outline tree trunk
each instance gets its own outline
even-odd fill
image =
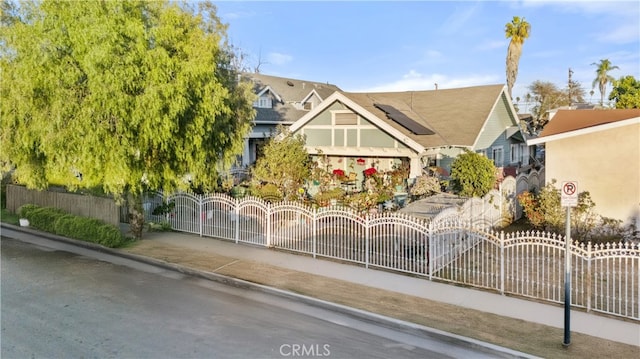
[[[142,196],[130,193],[128,195],[128,201],[129,217],[130,229],[135,239],[139,240],[142,238],[142,234],[144,226],[144,215],[142,203]]]

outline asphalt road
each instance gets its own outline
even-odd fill
[[[19,358],[276,358],[299,357],[364,358],[488,358],[495,354],[479,352],[450,340],[430,337],[383,327],[377,324],[266,293],[233,287],[121,258],[112,261],[112,256],[85,250],[82,255],[61,250],[65,245],[43,240],[46,245],[40,246],[2,237],[1,244],[1,354],[2,359]]]

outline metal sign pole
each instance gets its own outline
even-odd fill
[[[570,317],[571,295],[571,254],[570,250],[571,234],[571,223],[570,219],[571,207],[567,205],[566,210],[566,234],[565,238],[566,242],[565,257],[565,292],[564,315],[564,337],[563,346],[568,347],[570,344],[571,339],[570,326]]]
[[[566,207],[565,244],[566,242],[565,255],[565,292],[564,315],[564,337],[563,346],[567,348],[570,344],[570,320],[571,298],[571,252],[570,248],[571,242],[571,207],[574,207],[578,205],[578,183],[575,181],[567,181],[562,183],[561,196],[561,206]]]

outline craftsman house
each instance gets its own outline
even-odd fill
[[[239,76],[241,81],[248,81],[253,84],[254,92],[257,96],[253,106],[256,110],[256,115],[251,132],[245,142],[243,153],[239,162],[243,166],[252,165],[260,154],[262,146],[273,133],[278,125],[289,126],[312,110],[333,92],[340,90],[337,86],[324,83],[270,76],[256,73],[243,73]]]
[[[453,160],[466,149],[483,154],[494,161],[495,165],[502,171],[515,173],[519,167],[529,163],[530,151],[520,130],[518,116],[503,85],[491,85],[463,88],[420,91],[377,93],[359,93],[335,92],[290,126],[291,132],[304,134],[308,152],[313,155],[323,154],[328,156],[331,169],[338,169],[357,177],[356,183],[361,182],[364,170],[372,167],[379,171],[387,171],[404,165],[409,168],[409,180],[419,176],[426,167],[437,167],[445,174],[449,172]]]

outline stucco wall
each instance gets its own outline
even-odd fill
[[[578,181],[578,192],[589,191],[596,205],[596,211],[603,216],[622,220],[627,224],[633,216],[640,222],[640,123],[627,126],[620,127],[583,135],[552,141],[546,143],[546,179],[549,183],[553,178],[559,182],[571,180]]]

